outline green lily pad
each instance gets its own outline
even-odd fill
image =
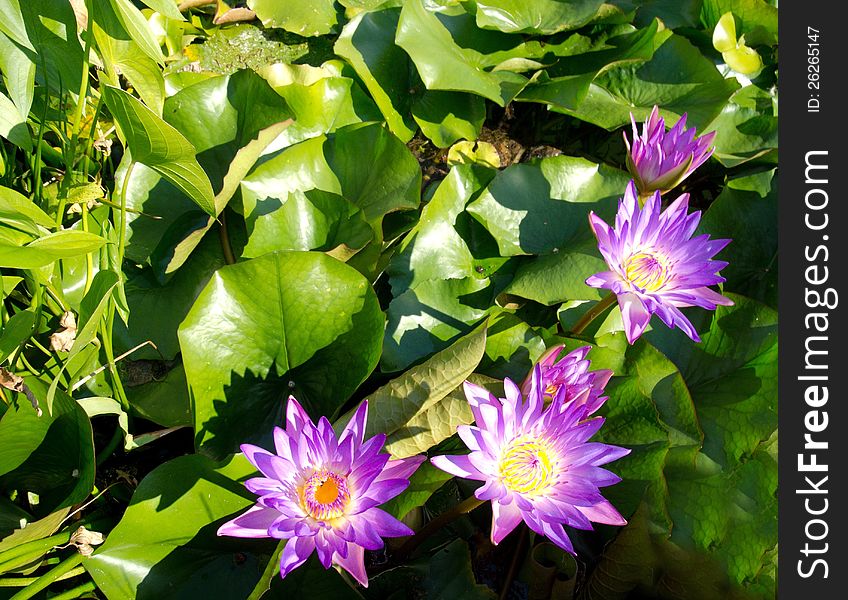
[[[240,443],[269,437],[287,394],[274,390],[269,380],[264,394],[257,396],[245,389],[245,381],[261,384],[254,378],[266,378],[273,368],[280,378],[287,373],[297,387],[297,398],[315,414],[333,414],[373,370],[379,357],[384,319],[371,286],[358,272],[331,257],[315,252],[277,252],[219,269],[201,293],[178,331],[186,375],[194,400],[194,418],[197,446],[210,454],[221,456],[236,449]]]

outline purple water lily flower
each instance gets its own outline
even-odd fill
[[[585,358],[592,347],[588,346],[580,347],[559,358],[565,346],[561,344],[548,349],[537,362],[540,367],[541,387],[545,401],[555,400],[564,405],[575,403],[586,407],[586,414],[590,415],[597,411],[607,399],[603,394],[604,388],[614,373],[610,370],[589,371],[590,361]],[[530,393],[532,382],[532,370],[520,387],[525,396]]]
[[[648,119],[643,125],[642,136],[638,135],[635,119],[631,113],[633,137],[632,146],[625,132],[624,139],[628,149],[627,166],[635,181],[638,191],[643,197],[655,191],[665,193],[678,185],[711,156],[714,150],[711,145],[716,133],[712,132],[695,139],[696,128],[685,129],[686,113],[681,117],[670,131],[666,132],[664,120],[659,116],[658,109],[655,105]]]
[[[535,532],[546,537],[563,549],[574,554],[574,548],[562,525],[589,530],[592,522],[623,526],[627,522],[600,493],[599,488],[617,483],[621,478],[600,466],[629,454],[629,449],[589,441],[605,421],[600,416],[588,419],[586,406],[576,403],[564,404],[555,400],[545,408],[540,365],[535,365],[529,391],[523,399],[520,389],[509,379],[504,380],[505,398],[497,399],[485,389],[466,382],[463,387],[477,424],[457,427],[459,436],[472,452],[468,455],[438,456],[430,460],[435,466],[455,476],[485,482],[475,493],[476,499],[491,500],[493,515],[491,540],[496,545],[523,520]],[[563,397],[566,391],[562,387],[556,396]]]
[[[363,401],[338,438],[327,418],[322,417],[316,426],[294,397],[289,397],[285,429],[274,428],[275,454],[248,443],[240,446],[246,457],[263,475],[246,480],[245,486],[259,497],[255,505],[219,528],[218,535],[252,538],[269,537],[288,540],[281,556],[280,572],[283,577],[305,562],[314,550],[325,569],[336,563],[349,572],[358,582],[367,587],[368,579],[364,564],[364,549],[374,550],[384,547],[382,538],[412,535],[412,530],[377,506],[398,495],[409,485],[409,478],[423,460],[423,456],[394,460],[388,454],[380,452],[385,442],[385,433],[364,441],[368,401]]]
[[[710,259],[729,243],[729,239],[711,240],[707,234],[691,238],[700,221],[700,210],[687,215],[689,195],[683,193],[662,213],[660,193],[656,192],[648,198],[643,208],[639,207],[635,185],[631,180],[619,205],[614,229],[592,212],[589,216],[590,224],[597,238],[599,249],[610,269],[591,276],[585,281],[589,286],[608,289],[617,295],[627,340],[632,344],[645,331],[652,314],[657,314],[668,327],[679,327],[695,342],[701,341],[695,329],[678,308],[696,306],[715,311],[717,305],[733,305],[732,301],[707,287],[726,281],[717,273],[729,263]]]

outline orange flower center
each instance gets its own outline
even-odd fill
[[[347,487],[346,478],[331,471],[324,469],[313,473],[307,480],[301,490],[301,506],[309,515],[318,520],[331,520],[342,516],[350,499],[350,494]]]

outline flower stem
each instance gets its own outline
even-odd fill
[[[224,257],[226,264],[231,265],[236,263],[236,261],[228,234],[227,223],[225,215],[225,211],[222,211],[219,216],[219,236]]]
[[[505,600],[509,594],[509,590],[517,572],[519,564],[524,558],[526,551],[526,544],[528,540],[528,527],[523,523],[519,523],[520,534],[510,566],[498,600]]]
[[[591,322],[608,308],[614,304],[617,299],[615,293],[609,293],[608,295],[601,299],[582,316],[574,326],[570,333],[573,335],[581,335]]]
[[[96,586],[93,581],[87,581],[79,586],[67,591],[51,597],[51,600],[71,600],[79,598],[84,594],[95,590]]]
[[[64,560],[51,570],[37,578],[35,581],[12,596],[11,600],[25,600],[34,596],[62,577],[75,569],[82,561],[83,557],[80,553],[75,551],[72,555]]]
[[[431,521],[400,547],[396,554],[397,558],[402,560],[411,554],[422,543],[434,533],[461,516],[470,512],[484,503],[485,501],[479,499],[472,495],[472,496],[463,501],[450,510],[443,513]]]

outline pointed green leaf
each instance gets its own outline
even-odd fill
[[[164,61],[161,49],[153,34],[146,20],[138,8],[129,0],[109,0],[124,29],[147,57],[161,65]]]
[[[14,103],[4,94],[0,91],[0,135],[17,145],[27,152],[31,151],[32,147],[32,139],[27,124],[27,119],[21,115]]]
[[[26,27],[24,21],[21,11],[19,0],[0,0],[0,31],[19,44],[31,50],[35,50],[32,45],[27,35]]]
[[[10,244],[5,240],[0,239],[0,266],[25,269],[32,269],[48,265],[61,258],[83,255],[98,249],[106,243],[105,239],[92,233],[72,230],[63,230],[43,236],[23,246]]]
[[[139,101],[124,91],[110,86],[103,86],[101,93],[110,111],[120,126],[134,161],[144,164],[158,173],[188,196],[204,210],[211,215],[215,215],[214,195],[208,178],[198,163],[194,146],[178,131],[159,117]]]
[[[456,425],[470,423],[473,418],[463,394],[455,392],[478,365],[485,349],[486,327],[482,325],[423,363],[413,367],[369,396],[368,420],[365,434],[369,436],[384,432],[387,436],[386,449],[396,457],[401,458],[418,454],[454,434]],[[337,430],[345,426],[352,412],[336,421]]]

